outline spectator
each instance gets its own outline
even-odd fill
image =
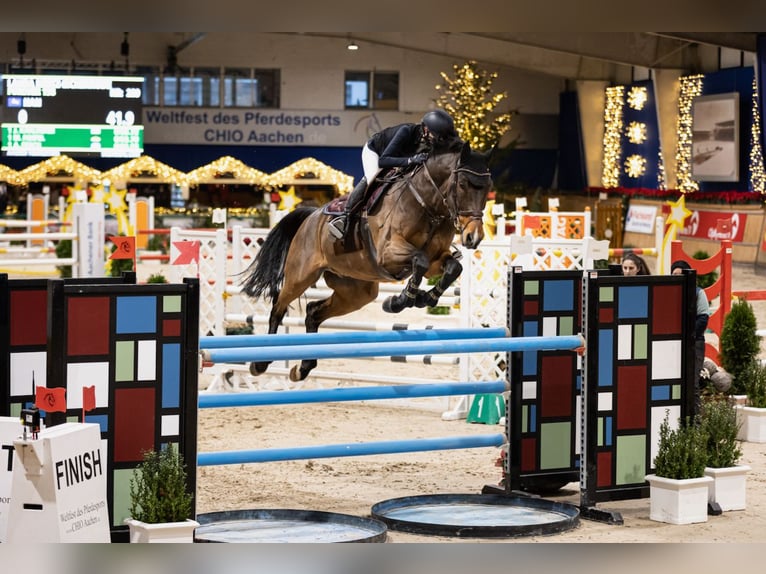
[[[704,290],[698,286],[696,288],[696,312],[694,337],[695,345],[695,365],[694,370],[695,374],[694,399],[694,414],[699,415],[701,408],[701,384],[700,373],[703,367],[705,356],[705,332],[707,328],[710,313],[708,300]],[[682,275],[684,271],[693,269],[688,262],[681,260],[676,260],[671,265],[671,275]]]
[[[651,273],[647,264],[643,258],[633,253],[628,253],[624,255],[621,264],[623,276],[628,276],[651,275]]]

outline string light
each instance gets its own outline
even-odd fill
[[[128,161],[113,168],[103,173],[102,178],[111,181],[135,181],[142,178],[151,178],[156,179],[163,183],[172,183],[178,185],[182,185],[186,184],[186,174],[161,162],[160,162],[149,156],[143,155]]]
[[[498,74],[479,69],[476,61],[470,60],[461,65],[453,65],[454,78],[450,78],[445,72],[439,72],[445,83],[434,87],[440,93],[435,103],[452,116],[459,136],[470,144],[474,150],[487,150],[499,142],[503,135],[509,130],[513,112],[497,114],[495,110],[500,103],[508,97],[507,92],[492,93],[492,84],[497,79]]]
[[[692,110],[693,99],[702,94],[703,82],[703,75],[680,77],[680,89],[676,130],[678,139],[675,157],[678,189],[683,193],[692,193],[699,190],[699,185],[692,177]]]
[[[613,188],[619,186],[621,150],[620,138],[622,131],[622,115],[624,103],[624,86],[606,88],[606,101],[604,113],[605,127],[603,142],[603,148],[604,154],[602,168],[602,188]]]
[[[750,169],[750,189],[755,192],[762,193],[766,193],[766,184],[764,174],[763,151],[761,141],[761,131],[758,95],[756,81],[754,77],[752,85],[752,116],[749,165]]]
[[[660,190],[667,190],[667,183],[665,170],[664,161],[661,148],[658,152],[658,160],[657,183],[657,188]]]
[[[627,127],[625,133],[631,143],[636,144],[640,144],[644,142],[647,138],[646,131],[646,125],[645,123],[633,121]]]
[[[646,87],[633,86],[628,93],[627,100],[628,103],[631,108],[638,111],[642,110],[644,106],[648,99],[648,95]]]
[[[0,182],[6,182],[12,185],[20,185],[21,183],[19,180],[19,173],[18,171],[3,164],[0,164]]]
[[[101,179],[101,172],[69,157],[65,155],[59,155],[30,166],[18,172],[17,180],[19,184],[25,185],[31,182],[41,181],[55,177],[59,177],[86,182],[99,182]]]
[[[311,183],[311,179],[321,180],[321,183],[329,183],[335,186],[340,194],[344,194],[350,192],[353,188],[353,177],[342,172],[334,169],[313,158],[304,158],[268,176],[268,180],[269,184],[275,186],[286,185],[307,184]],[[312,175],[313,177],[307,179],[306,175]]]
[[[224,179],[234,179],[244,184],[256,185],[263,186],[267,185],[269,176],[265,173],[249,166],[237,159],[230,156],[224,156],[207,165],[198,168],[186,174],[188,185],[198,185],[202,183],[213,183],[217,180]]]
[[[646,170],[646,159],[637,154],[633,154],[625,160],[625,171],[629,177],[637,178],[643,175]]]

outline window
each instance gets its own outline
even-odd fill
[[[269,69],[265,70],[235,69],[225,69],[223,81],[223,106],[228,107],[279,107],[279,70]]]
[[[345,75],[345,91],[344,100],[346,109],[363,108],[398,110],[399,73],[393,72],[347,71]]]

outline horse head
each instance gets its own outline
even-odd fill
[[[474,152],[466,142],[462,148],[457,166],[454,170],[456,185],[453,194],[462,244],[469,249],[475,249],[484,238],[483,214],[487,199],[492,183],[490,171],[488,166],[492,150],[486,153]]]

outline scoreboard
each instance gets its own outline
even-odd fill
[[[6,156],[42,156],[47,157],[64,153],[71,155],[91,155],[120,158],[138,157],[143,151],[142,98],[144,81],[143,77],[10,74],[3,74],[0,90],[2,101],[0,108],[0,151]]]

